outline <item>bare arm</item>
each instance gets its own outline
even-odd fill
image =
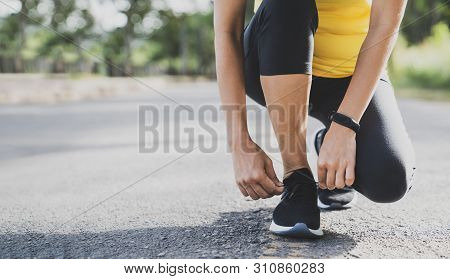
[[[249,196],[254,199],[267,198],[281,194],[283,190],[282,185],[276,176],[271,159],[250,139],[247,127],[245,85],[243,65],[244,60],[243,53],[243,32],[246,0],[215,0],[214,7],[215,50],[216,56],[217,74],[220,94],[226,117],[228,143],[231,147],[236,183],[244,196]]]
[[[399,27],[405,11],[407,0],[373,0],[370,22],[369,32],[361,48],[357,61],[355,71],[344,98],[338,110],[341,113],[350,117],[359,122],[368,106],[372,97],[373,92],[380,77],[385,68],[397,38]],[[332,189],[352,185],[355,179],[356,147],[355,134],[352,130],[334,123],[332,123],[325,137],[318,160],[318,172],[320,187]]]
[[[354,74],[343,101],[338,111],[358,121],[360,120],[370,101],[376,85],[381,75],[385,68],[397,38],[398,30],[404,14],[407,0],[373,0],[369,31],[368,34],[362,46],[357,62]]]
[[[248,136],[246,113],[246,104],[243,65],[243,42],[242,42],[245,11],[246,0],[216,0],[214,3],[214,17],[215,45],[217,76],[222,104],[225,108],[227,127],[227,132],[229,144],[233,147],[240,144],[242,139],[247,140]]]

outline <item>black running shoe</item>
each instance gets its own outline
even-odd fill
[[[346,188],[340,189],[331,190],[318,189],[318,204],[319,208],[329,210],[336,210],[348,208],[352,207],[355,203],[357,198],[357,194],[355,190],[349,187],[344,187]],[[316,134],[314,141],[314,146],[317,154],[318,154],[326,133],[326,128],[318,131]]]
[[[355,190],[349,187],[345,187],[342,189],[335,189],[331,191],[318,188],[318,204],[319,208],[327,210],[336,210],[350,208],[355,204],[357,199],[357,195]]]
[[[328,129],[324,128],[320,130],[315,134],[314,141],[313,141],[315,149],[317,155],[319,154],[320,148],[324,140],[325,135]]]
[[[296,171],[283,181],[284,185],[284,191],[281,198],[281,201],[275,209],[273,213],[273,219],[270,227],[270,231],[275,234],[279,235],[306,238],[317,238],[323,235],[320,225],[320,211],[317,205],[317,185],[310,170],[305,168]]]

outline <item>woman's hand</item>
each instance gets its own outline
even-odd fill
[[[272,162],[262,149],[250,139],[248,139],[236,148],[233,148],[233,162],[236,182],[241,192],[245,197],[250,196],[253,200],[264,199],[279,195],[283,192],[283,185],[278,179],[274,170]]]
[[[355,132],[350,129],[333,122],[325,136],[325,138],[320,150],[318,161],[318,171],[319,187],[322,189],[327,189],[332,190],[336,188],[340,189],[346,186],[350,186],[354,183],[355,177],[356,147]]]

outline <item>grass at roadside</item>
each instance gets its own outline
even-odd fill
[[[433,35],[428,38],[420,44],[409,46],[404,38],[400,37],[390,61],[389,74],[390,78],[394,85],[398,96],[438,101],[450,101],[450,50],[448,46],[450,42],[450,32],[448,26],[444,24],[439,24],[433,27]]]
[[[450,100],[450,90],[446,89],[434,89],[414,88],[396,88],[396,94],[398,97],[407,98],[416,98],[433,101],[442,101],[449,102]]]

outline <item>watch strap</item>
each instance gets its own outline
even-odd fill
[[[330,120],[340,125],[348,128],[352,130],[357,134],[360,128],[359,122],[358,124],[354,119],[345,115],[337,112],[333,112],[330,117]]]

